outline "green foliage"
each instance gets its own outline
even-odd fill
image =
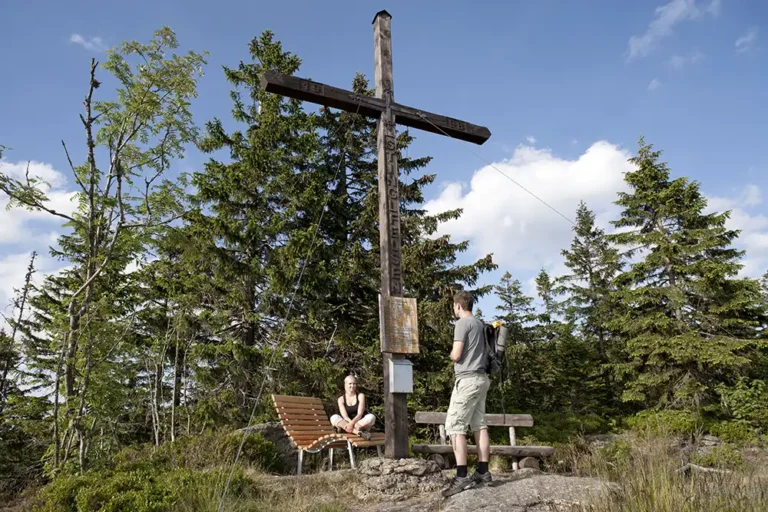
[[[687,434],[693,434],[701,430],[704,425],[704,420],[701,415],[694,411],[686,410],[663,410],[659,411],[650,410],[640,412],[626,420],[627,426],[639,432],[646,432],[656,435]]]
[[[229,472],[225,469],[202,472],[181,468],[169,470],[155,466],[151,461],[122,466],[114,470],[93,471],[82,475],[68,475],[60,476],[42,490],[35,500],[35,509],[44,512],[81,512],[95,510],[107,512],[162,512],[174,510],[177,503],[202,488],[211,487],[222,490]],[[239,468],[231,482],[230,491],[231,495],[240,498],[247,496],[251,489],[251,482]]]
[[[206,433],[198,436],[184,437],[174,442],[165,443],[158,447],[148,444],[124,448],[113,458],[118,467],[126,467],[136,464],[150,464],[156,467],[171,469],[182,468],[197,470],[232,465],[242,438],[241,434],[221,431]],[[239,464],[266,472],[279,472],[283,470],[283,464],[281,454],[276,446],[258,434],[247,434],[243,445]]]
[[[581,436],[606,432],[611,430],[606,419],[594,414],[537,413],[534,417],[534,427],[519,428],[518,435],[535,445],[541,443],[567,443]]]
[[[706,428],[709,433],[720,438],[725,442],[740,445],[748,443],[755,443],[759,442],[759,438],[754,428],[749,422],[742,420],[736,420],[734,421],[724,421],[707,423]]]
[[[768,386],[764,380],[748,380],[741,377],[733,387],[722,386],[717,387],[727,411],[737,419],[746,422],[754,427],[764,430],[768,429]]]
[[[697,452],[693,454],[691,462],[702,466],[726,469],[738,469],[743,467],[745,463],[743,453],[732,446],[726,445],[714,446],[711,451],[704,453]]]

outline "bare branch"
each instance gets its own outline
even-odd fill
[[[80,222],[74,218],[66,214],[57,211],[44,205],[43,203],[33,198],[27,198],[14,192],[13,188],[4,187],[0,187],[10,198],[27,207],[44,211],[50,214],[67,220],[76,224],[80,224]],[[25,186],[30,189],[36,189],[29,179],[29,172],[30,162],[28,162],[25,174]]]
[[[172,217],[168,219],[163,221],[151,222],[150,221],[141,223],[129,223],[124,225],[124,229],[135,228],[141,228],[153,226],[162,226],[167,225],[176,220],[183,218],[188,212],[186,211]]]
[[[62,138],[61,142],[65,152],[67,159],[76,181],[80,186],[83,191],[87,194],[87,190],[86,190],[85,186],[78,176],[67,148],[65,143]]]

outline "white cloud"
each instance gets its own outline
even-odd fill
[[[707,212],[722,212],[731,209],[731,215],[726,224],[727,229],[736,229],[741,231],[739,238],[734,242],[734,246],[746,252],[742,262],[744,266],[740,273],[741,276],[760,277],[768,270],[768,217],[764,214],[750,212],[750,209],[762,204],[762,193],[758,186],[749,184],[735,197],[707,196],[708,203]]]
[[[675,26],[684,21],[696,19],[702,15],[702,5],[695,0],[671,0],[666,4],[656,8],[654,19],[649,25],[645,33],[641,35],[634,35],[630,37],[626,57],[628,61],[638,57],[643,57],[647,55],[658,45],[659,41],[671,35]],[[720,0],[712,0],[704,6],[704,11],[713,16],[718,16],[720,8]]]
[[[22,287],[31,252],[35,250],[39,253],[35,265],[39,272],[35,277],[35,283],[41,283],[44,275],[62,268],[62,263],[48,256],[48,248],[56,242],[63,220],[44,212],[33,212],[17,207],[7,210],[8,197],[0,191],[0,313],[7,315],[12,314],[11,302],[14,296],[13,290]],[[23,180],[27,170],[30,178],[39,178],[48,184],[38,186],[50,199],[48,206],[57,211],[70,215],[77,206],[73,200],[75,193],[67,189],[67,178],[49,164],[35,161],[28,162],[11,162],[3,160],[0,163],[0,174]],[[5,324],[0,316],[0,329]]]
[[[572,225],[553,211],[510,181],[490,165],[475,171],[468,186],[460,183],[448,183],[439,196],[424,206],[429,212],[435,213],[457,208],[463,208],[463,216],[440,225],[440,234],[448,234],[457,239],[469,239],[476,257],[494,253],[494,261],[510,271],[537,271],[542,267],[555,269],[561,265],[560,250],[569,245],[572,238]],[[614,145],[604,141],[593,144],[575,160],[561,159],[547,150],[522,145],[518,147],[511,158],[493,165],[535,194],[564,215],[573,220],[579,201],[584,200],[603,227],[618,214],[618,209],[614,204],[617,191],[626,190],[623,174],[633,168],[627,160],[631,155]]]
[[[16,252],[0,256],[0,329],[10,330],[4,319],[8,317],[16,318],[19,310],[15,310],[12,303],[17,294],[23,287],[31,256],[32,250],[25,252]],[[45,276],[59,271],[66,268],[61,262],[48,256],[46,250],[38,248],[34,266],[35,270],[31,280],[33,285],[42,285]],[[30,311],[26,310],[24,317],[27,318]]]
[[[527,142],[532,145],[536,143],[536,138],[532,136],[527,136],[529,137],[526,137]]]
[[[759,31],[758,27],[752,27],[743,35],[736,40],[735,43],[736,53],[745,53],[753,49],[757,41]]]
[[[687,56],[678,55],[674,55],[668,60],[668,64],[674,69],[678,71],[682,71],[687,65],[692,64],[699,62],[704,58],[704,54],[698,51],[694,51],[694,52]]]
[[[654,91],[658,90],[661,86],[662,85],[660,81],[655,78],[649,83],[648,88],[649,91]]]
[[[79,34],[75,33],[70,36],[70,43],[78,44],[90,51],[99,52],[104,52],[107,48],[103,41],[101,37],[96,37],[86,38]]]
[[[59,217],[55,217],[45,212],[34,212],[18,207],[8,210],[8,197],[0,191],[0,248],[5,244],[11,245],[20,244],[28,245],[33,244],[42,236],[50,237],[50,231],[58,229],[64,220]],[[67,181],[64,175],[56,170],[49,164],[34,161],[28,162],[11,162],[2,160],[0,164],[0,174],[4,174],[13,178],[23,180],[28,168],[29,178],[39,178],[48,184],[38,186],[47,195],[50,201],[46,205],[54,210],[66,214],[71,214],[77,206],[73,199],[76,193],[66,190]]]

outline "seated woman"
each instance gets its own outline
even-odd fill
[[[338,405],[340,414],[334,414],[331,418],[331,422],[334,427],[341,430],[358,435],[367,440],[371,440],[371,435],[369,431],[375,423],[376,417],[366,410],[365,394],[355,392],[357,384],[354,376],[350,375],[345,378],[345,394],[338,399]]]

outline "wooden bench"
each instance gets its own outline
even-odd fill
[[[371,440],[367,441],[356,434],[336,433],[326,413],[322,402],[319,398],[278,395],[272,395],[273,400],[282,426],[298,452],[298,460],[297,475],[301,475],[302,471],[304,452],[317,453],[325,449],[329,449],[329,470],[333,469],[334,448],[347,448],[349,453],[351,465],[355,468],[354,448],[376,447],[380,457],[382,447],[385,443],[385,433],[371,433]]]
[[[531,457],[540,458],[554,454],[554,448],[547,446],[517,446],[515,427],[530,427],[534,425],[532,416],[525,414],[486,414],[486,422],[488,426],[500,426],[509,427],[510,445],[491,445],[490,450],[491,455],[511,456],[513,461],[513,470],[519,469],[518,458],[523,457]],[[446,442],[445,422],[447,413],[441,412],[417,412],[415,416],[416,424],[438,424],[441,444],[415,444],[411,447],[414,453],[423,453],[439,455],[435,460],[445,467],[445,455],[453,453],[453,447]],[[477,454],[477,447],[473,445],[468,445],[468,454]]]

